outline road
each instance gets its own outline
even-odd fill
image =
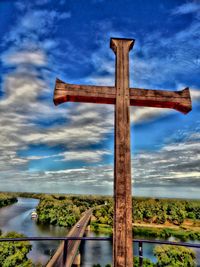
[[[72,264],[81,241],[76,240],[78,241],[69,240],[68,242],[67,251],[65,251],[67,256],[67,260],[65,264],[63,264],[63,256],[64,246],[64,242],[61,243],[61,244],[55,253],[46,266],[47,267],[68,267],[72,265]],[[67,236],[80,237],[82,237],[88,224],[88,220],[89,221],[92,214],[92,209],[89,209],[89,210],[85,212],[81,218],[73,227],[70,231]]]

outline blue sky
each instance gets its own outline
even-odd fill
[[[131,139],[132,161],[133,195],[167,197],[200,198],[200,120],[199,116],[200,102],[200,5],[199,1],[172,1],[90,0],[86,1],[78,0],[65,0],[5,1],[1,0],[0,5],[1,26],[0,31],[0,115],[0,182],[2,191],[60,192],[64,193],[113,194],[113,145],[114,107],[110,105],[68,103],[55,107],[52,100],[56,76],[67,83],[103,85],[114,85],[115,61],[114,53],[109,47],[110,37],[135,38],[135,44],[130,54],[130,86],[149,89],[180,90],[190,87],[193,104],[193,110],[186,116],[173,110],[153,108],[131,107]]]

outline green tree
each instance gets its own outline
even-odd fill
[[[0,191],[0,208],[4,206],[10,205],[18,201],[15,195],[16,194],[2,193]]]
[[[156,265],[152,262],[150,261],[152,260],[146,259],[144,257],[143,262],[143,267],[155,267]],[[134,260],[134,267],[139,267],[140,266],[139,263],[139,257],[136,257],[135,255]]]
[[[18,242],[0,242],[0,266],[3,267],[17,267],[15,266],[22,267],[32,267],[33,265],[31,260],[27,258],[27,254],[28,254],[32,247],[29,241],[20,241]],[[24,235],[16,233],[17,232],[9,232],[4,235],[0,236],[0,238],[16,238],[25,237]]]
[[[157,261],[156,266],[159,267],[194,267],[196,266],[195,257],[196,259],[195,254],[193,250],[185,247],[178,247],[167,245],[164,245],[160,246],[156,246],[154,250],[154,254],[157,258]]]

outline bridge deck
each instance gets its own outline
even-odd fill
[[[75,257],[81,241],[79,240],[75,240],[77,241],[70,240],[68,243],[67,247],[65,250],[65,254],[66,252],[67,259],[65,263],[63,262],[64,254],[63,256],[64,246],[64,242],[62,242],[53,256],[47,264],[46,267],[71,267]],[[81,218],[73,227],[70,231],[67,236],[79,237],[83,237],[85,231],[92,214],[92,209],[89,209],[89,210],[85,212]]]

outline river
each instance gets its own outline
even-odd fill
[[[31,220],[31,213],[36,207],[39,201],[38,199],[24,198],[18,198],[18,202],[14,204],[0,209],[0,229],[4,232],[10,231],[14,231],[25,234],[26,236],[31,237],[40,236],[38,237],[53,236],[65,236],[67,232],[67,229],[63,227],[43,225],[38,225],[35,220]],[[58,246],[59,242],[51,241],[33,241],[32,244],[32,250],[28,255],[35,263],[40,261],[43,265],[47,262],[52,251]]]
[[[38,225],[35,220],[31,220],[31,213],[36,207],[39,201],[40,200],[28,198],[18,198],[18,202],[10,206],[4,207],[0,209],[0,228],[3,232],[10,231],[14,231],[25,234],[25,235],[30,237],[37,236],[43,237],[46,236],[56,236],[54,237],[66,236],[68,230],[63,227],[43,225]],[[100,241],[86,241],[81,247],[82,262],[81,267],[92,267],[93,264],[99,263],[103,267],[107,264],[112,262],[112,242],[106,241],[98,242]],[[47,242],[47,241],[38,242],[34,241],[32,244],[32,250],[28,255],[35,263],[40,262],[45,265],[49,258],[51,253],[55,250],[59,243],[60,242],[51,241]],[[155,258],[153,255],[153,244],[144,244],[143,248],[144,252],[144,257],[149,258],[155,262]],[[136,243],[134,246],[134,255],[138,255],[138,246]],[[197,253],[198,261],[198,266],[200,266],[200,249]],[[92,232],[87,233],[88,236],[96,236],[96,234]]]

